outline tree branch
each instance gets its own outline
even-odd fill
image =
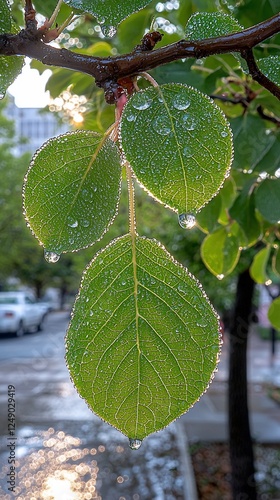
[[[254,56],[252,49],[246,49],[241,51],[241,55],[245,60],[248,66],[249,72],[253,79],[259,83],[262,86],[267,89],[279,99],[280,99],[280,89],[277,85],[264,75],[258,67],[256,62]]]
[[[0,35],[0,55],[10,56],[15,55],[24,55],[38,60],[47,65],[52,65],[66,68],[91,75],[95,79],[98,86],[104,88],[107,101],[114,102],[115,91],[114,86],[119,79],[129,76],[133,76],[161,65],[184,58],[201,58],[220,53],[239,52],[247,62],[251,76],[259,83],[273,94],[280,100],[280,88],[270,80],[259,70],[254,59],[252,48],[280,31],[280,13],[265,21],[240,32],[213,38],[196,41],[181,40],[175,43],[153,50],[153,44],[149,48],[143,41],[131,53],[118,56],[105,58],[88,56],[72,52],[64,48],[60,49],[50,46],[42,41],[42,34],[34,21],[30,8],[25,17],[29,16],[26,29],[16,35],[6,34]]]

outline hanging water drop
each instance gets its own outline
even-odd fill
[[[224,274],[219,274],[216,276],[218,280],[223,280],[224,276]]]
[[[50,251],[44,250],[44,254],[45,260],[49,263],[55,263],[60,259],[60,255],[54,252]]]
[[[107,37],[111,38],[116,34],[117,30],[114,26],[109,26],[105,25],[101,27],[101,30],[104,36]]]
[[[183,213],[178,216],[179,225],[183,228],[186,229],[190,229],[194,227],[196,223],[196,219],[194,215],[192,214]]]
[[[142,440],[138,439],[129,439],[129,447],[133,450],[138,450],[140,447],[142,443]]]

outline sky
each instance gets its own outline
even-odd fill
[[[51,70],[46,70],[41,76],[38,71],[30,68],[29,60],[24,68],[22,72],[12,85],[8,89],[9,93],[15,97],[15,102],[18,107],[28,107],[37,108],[44,107],[48,104],[49,98],[49,94],[44,89],[47,81],[51,74]]]

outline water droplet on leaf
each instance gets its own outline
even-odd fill
[[[44,250],[44,254],[45,260],[49,263],[55,263],[60,259],[60,255],[54,252],[50,251]]]
[[[190,105],[189,99],[188,101],[184,96],[178,96],[174,99],[173,104],[174,108],[178,110],[183,110],[187,109]]]
[[[224,131],[223,132],[222,130],[221,135],[223,138],[228,136],[228,132]]]
[[[129,439],[129,444],[130,448],[134,450],[138,450],[140,447],[142,443],[142,440],[136,439]]]
[[[132,106],[136,109],[139,110],[143,110],[147,109],[151,106],[152,102],[152,99],[148,98],[144,93],[140,92],[137,94],[136,94],[132,102]]]
[[[153,125],[157,133],[161,135],[167,135],[171,133],[171,125],[168,119],[164,116],[158,116],[155,120]]]
[[[78,226],[78,222],[77,220],[69,219],[68,226],[72,228],[76,228]]]
[[[186,229],[190,229],[194,227],[196,223],[196,219],[194,215],[192,214],[183,213],[178,216],[179,225],[183,228]]]
[[[224,278],[224,274],[220,274],[216,276],[218,280],[222,280]]]
[[[135,121],[136,118],[135,115],[131,114],[126,117],[127,121],[129,121],[130,122]]]
[[[111,38],[116,34],[117,30],[114,26],[109,26],[105,25],[101,27],[101,30],[104,36],[107,37]]]
[[[194,119],[190,116],[191,115],[187,113],[183,115],[182,119],[184,128],[191,131],[195,129],[195,123]]]

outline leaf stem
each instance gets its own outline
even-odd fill
[[[56,19],[60,9],[63,2],[63,0],[59,0],[48,22],[49,27],[51,27],[53,23],[54,23]]]
[[[146,72],[141,72],[140,71],[139,76],[141,76],[152,84],[153,88],[154,86],[155,88],[159,86],[155,79],[148,73]]]
[[[129,231],[131,235],[134,239],[137,234],[136,229],[135,205],[135,195],[133,179],[131,168],[128,162],[126,160],[125,164],[128,189],[129,214]]]

